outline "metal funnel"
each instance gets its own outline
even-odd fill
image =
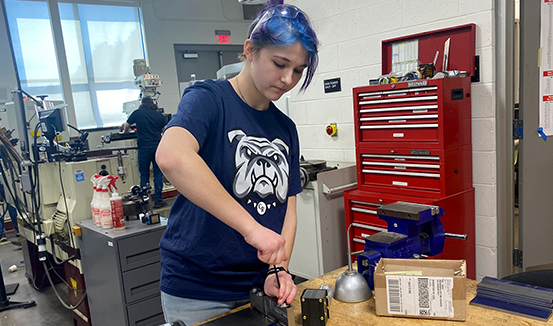
[[[352,303],[366,301],[372,297],[372,292],[363,276],[352,268],[351,257],[350,239],[349,235],[351,226],[350,224],[347,231],[348,255],[348,269],[339,276],[335,284],[334,293],[334,297],[337,301]]]

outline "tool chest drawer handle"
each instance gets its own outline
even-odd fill
[[[350,200],[351,203],[359,204],[364,205],[368,205],[380,207],[383,205],[378,203],[376,203],[366,202],[354,200]]]
[[[384,232],[388,232],[388,230],[384,228],[372,226],[370,226],[358,223],[353,223],[351,224],[355,227],[362,228],[375,231]],[[361,234],[365,237],[366,235]]]
[[[379,95],[383,95],[399,93],[412,92],[417,92],[433,90],[437,90],[437,86],[429,86],[431,87],[426,87],[414,88],[398,90],[382,91],[375,92],[363,93],[358,94],[358,97],[372,96]]]
[[[360,239],[354,238],[353,241],[359,243],[365,244],[365,241]]]
[[[365,173],[387,174],[399,175],[410,176],[417,176],[424,177],[439,178],[441,174],[427,173],[407,172],[391,171],[375,170],[363,169],[362,172]]]
[[[360,121],[364,122],[371,121],[383,121],[388,120],[392,121],[401,120],[405,120],[426,119],[431,119],[438,118],[438,114],[426,114],[422,115],[418,114],[420,115],[412,115],[392,116],[370,117],[364,118],[360,118]]]
[[[401,107],[383,108],[379,108],[363,109],[359,110],[359,113],[369,113],[386,112],[401,111],[414,110],[412,111],[419,110],[438,109],[438,105],[417,105],[415,106],[405,106]]]
[[[420,96],[422,97],[401,98],[387,99],[378,100],[360,101],[358,105],[377,104],[388,103],[403,102],[422,101],[437,100],[439,96]]]
[[[360,126],[360,129],[393,129],[414,128],[437,128],[439,124],[405,124],[403,125],[384,125],[364,126]]]
[[[371,210],[363,209],[354,207],[353,206],[352,211],[364,213],[377,215],[377,211],[375,210]]]
[[[378,158],[399,159],[412,159],[431,160],[439,160],[439,156],[416,156],[396,155],[387,155],[367,154],[360,155],[364,158]]]
[[[390,166],[397,167],[395,166],[402,167],[423,168],[435,169],[439,169],[440,167],[439,165],[431,164],[419,164],[401,163],[397,163],[377,162],[364,162],[361,164],[365,165],[376,166]]]

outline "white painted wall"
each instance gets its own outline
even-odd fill
[[[494,10],[493,0],[292,0],[286,2],[297,5],[310,16],[322,45],[320,52],[320,66],[314,78],[312,86],[303,94],[293,91],[290,115],[297,125],[300,138],[301,150],[306,159],[323,159],[333,161],[355,161],[355,149],[353,115],[352,87],[368,84],[368,79],[381,75],[381,44],[382,40],[438,29],[471,23],[476,23],[476,54],[480,55],[481,69],[481,82],[472,84],[472,110],[473,182],[476,189],[476,234],[477,278],[497,275],[496,204],[496,171],[494,76],[495,51],[493,34]],[[342,92],[324,94],[323,79],[341,77]],[[338,137],[331,138],[324,133],[326,125],[333,122],[338,123]]]

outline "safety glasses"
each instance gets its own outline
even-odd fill
[[[249,37],[253,35],[261,25],[273,17],[279,17],[293,19],[297,17],[299,13],[304,13],[300,9],[293,5],[278,5],[267,10],[264,14],[258,21],[252,30]]]

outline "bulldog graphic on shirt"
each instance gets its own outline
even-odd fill
[[[236,196],[241,199],[247,199],[248,205],[253,205],[261,216],[265,214],[267,210],[285,202],[288,194],[289,166],[285,156],[289,153],[289,148],[281,139],[277,138],[271,141],[263,137],[248,136],[241,129],[236,129],[228,132],[228,139],[231,144],[235,141],[239,141],[235,152],[234,161],[236,174],[235,175],[233,185],[233,191]]]

